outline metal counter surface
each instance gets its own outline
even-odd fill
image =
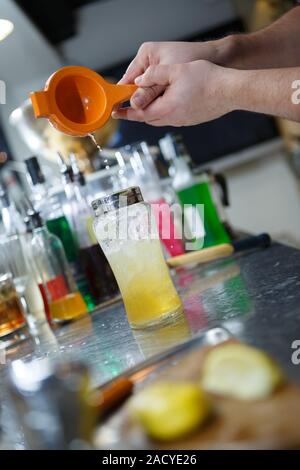
[[[150,330],[131,330],[127,321],[123,303],[119,302],[54,330],[50,329],[46,324],[39,328],[38,335],[28,339],[9,351],[7,355],[8,361],[19,359],[29,360],[46,356],[64,358],[71,356],[87,362],[91,367],[93,386],[99,385],[111,379],[127,369],[140,363],[145,359],[187,340],[207,328],[222,325],[239,338],[266,350],[276,358],[290,376],[300,383],[300,365],[292,364],[292,343],[296,340],[300,340],[300,251],[274,243],[270,248],[242,254],[237,257],[222,260],[205,265],[179,271],[174,276],[178,290],[184,302],[185,312],[176,322],[167,326]]]
[[[223,326],[240,339],[266,350],[279,362],[290,377],[300,383],[300,365],[292,364],[292,343],[296,340],[300,340],[300,251],[274,243],[270,248],[246,253],[239,256],[188,269],[184,269],[173,275],[184,304],[185,313],[174,323],[164,327],[146,331],[131,330],[128,324],[122,301],[80,319],[53,330],[46,324],[40,327],[37,334],[7,351],[7,362],[17,359],[30,360],[47,356],[53,358],[75,358],[88,362],[92,373],[92,384],[96,386],[102,384],[128,369],[141,363],[147,358],[171,348],[190,339],[206,329],[217,326]],[[6,366],[0,366],[0,397],[2,404],[2,419],[3,433],[0,437],[0,448],[24,448],[23,436],[18,428],[10,407],[5,405],[5,378]]]

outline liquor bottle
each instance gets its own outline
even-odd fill
[[[2,258],[7,270],[11,271],[19,295],[24,299],[26,308],[26,315],[29,325],[33,327],[35,323],[42,323],[46,321],[44,303],[35,278],[33,265],[34,261],[28,250],[28,241],[26,231],[26,227],[21,215],[17,210],[14,204],[10,199],[7,192],[1,187],[0,190],[0,197],[2,205],[2,217],[5,233],[5,237],[1,240],[2,254]]]
[[[45,178],[42,172],[37,158],[33,156],[25,161],[27,171],[28,181],[30,185],[32,193],[31,197],[34,209],[40,213],[50,232],[57,236],[61,240],[69,263],[76,263],[78,256],[78,247],[70,227],[59,200],[55,195],[51,194],[51,191],[45,180]]]
[[[87,312],[87,307],[81,294],[78,290],[71,271],[60,239],[51,233],[43,222],[38,212],[30,212],[29,215],[33,229],[32,247],[32,251],[39,278],[39,287],[45,303],[47,307],[46,313],[50,322],[62,322],[76,318]]]
[[[91,209],[87,201],[88,194],[86,189],[87,187],[85,178],[78,168],[75,155],[71,155],[70,159],[72,166],[72,179],[69,180],[68,184],[64,184],[65,191],[71,215],[71,224],[76,234],[79,245],[79,261],[89,285],[91,293],[95,303],[98,304],[117,294],[118,290],[117,284],[111,269],[107,260],[95,237],[92,226],[93,220]]]
[[[68,222],[76,239],[78,250],[76,263],[72,264],[74,277],[80,291],[83,296],[89,311],[95,310],[96,302],[93,297],[89,283],[80,260],[80,252],[79,250],[80,246],[76,228],[76,212],[73,179],[73,172],[71,166],[67,165],[60,153],[57,153],[57,160],[60,170],[62,182],[67,200],[67,204],[64,204],[64,212]]]
[[[7,191],[0,184],[0,192],[1,210],[2,220],[4,228],[5,234],[8,236],[18,234],[22,234],[26,232],[26,228],[24,224],[23,220],[14,203],[10,198]]]
[[[155,216],[160,239],[168,256],[177,256],[185,253],[184,245],[176,224],[176,214],[172,214],[171,208],[165,198],[161,186],[159,176],[152,157],[148,144],[145,142],[139,142],[121,149],[119,153],[119,167],[120,165],[120,156],[128,154],[126,160],[130,160],[130,169],[124,164],[124,168],[121,173],[122,180],[120,189],[126,189],[130,186],[138,185],[142,190],[146,201],[150,203]]]
[[[183,142],[181,136],[172,134],[167,134],[164,138],[160,139],[159,144],[162,153],[171,166],[169,172],[172,179],[173,187],[184,210],[185,233],[191,241],[188,245],[189,249],[199,249],[216,245],[230,242],[230,237],[219,216],[213,196],[209,174],[205,172],[195,176],[191,168],[191,159]]]
[[[79,261],[79,246],[74,232],[71,227],[70,220],[70,210],[68,204],[64,212],[59,200],[55,195],[51,194],[51,190],[46,182],[38,161],[36,157],[31,157],[25,161],[28,173],[28,180],[32,190],[32,202],[35,210],[39,212],[44,220],[49,231],[58,237],[61,241],[73,275],[80,291],[84,298],[89,310],[93,310],[95,306]],[[65,177],[64,185],[72,177],[70,169],[66,166],[64,177]]]

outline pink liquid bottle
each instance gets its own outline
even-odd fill
[[[151,205],[155,216],[160,239],[168,255],[172,257],[185,253],[184,244],[180,231],[176,226],[176,217],[170,205],[164,196],[159,177],[156,167],[154,163],[150,148],[146,142],[139,142],[130,146],[126,146],[123,150],[129,159],[129,172],[132,183],[137,184],[141,187],[145,198]]]

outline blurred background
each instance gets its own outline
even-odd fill
[[[113,81],[119,80],[141,43],[146,41],[177,40],[202,40],[216,38],[236,32],[253,31],[267,25],[292,7],[293,1],[266,0],[42,0],[0,0],[0,19],[9,20],[12,31],[0,29],[0,67],[1,93],[0,116],[0,179],[15,200],[22,199],[26,186],[24,159],[36,155],[43,166],[43,170],[53,183],[59,185],[59,173],[56,161],[56,150],[66,155],[72,150],[79,156],[82,170],[88,175],[102,167],[92,154],[95,150],[88,139],[76,139],[60,134],[43,121],[34,122],[25,101],[31,91],[42,89],[48,77],[61,66],[78,64],[92,68]],[[176,130],[182,135],[195,168],[222,172],[227,180],[230,198],[227,214],[232,226],[242,231],[253,232],[267,231],[277,240],[300,247],[300,219],[299,214],[300,192],[300,124],[278,121],[266,116],[237,112],[209,124]],[[111,121],[98,134],[103,147],[113,148],[144,139],[153,147],[170,128],[153,128],[143,124]]]

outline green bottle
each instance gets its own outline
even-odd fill
[[[78,249],[77,244],[74,237],[69,224],[65,216],[60,214],[59,216],[47,220],[46,225],[49,231],[60,239],[63,245],[66,255],[67,259],[69,263],[73,263],[77,261],[78,255]]]
[[[179,200],[182,206],[189,205],[189,204],[195,207],[204,223],[204,244],[203,241],[203,236],[198,238],[196,234],[194,238],[193,243],[193,249],[199,249],[213,246],[225,243],[230,243],[230,238],[224,226],[220,220],[216,207],[212,198],[209,182],[206,179],[205,173],[202,177],[202,181],[199,180],[190,186],[181,189],[176,191]],[[200,212],[196,205],[201,203],[204,207],[204,213]]]
[[[181,136],[171,134],[167,134],[164,138],[160,139],[159,144],[163,155],[170,165],[169,172],[172,179],[172,184],[180,203],[184,209],[184,224],[190,227],[189,245],[188,249],[196,250],[225,243],[230,243],[230,238],[221,220],[212,193],[210,174],[205,173],[195,176],[191,170],[192,162],[184,145]],[[195,229],[195,220],[199,221]]]

